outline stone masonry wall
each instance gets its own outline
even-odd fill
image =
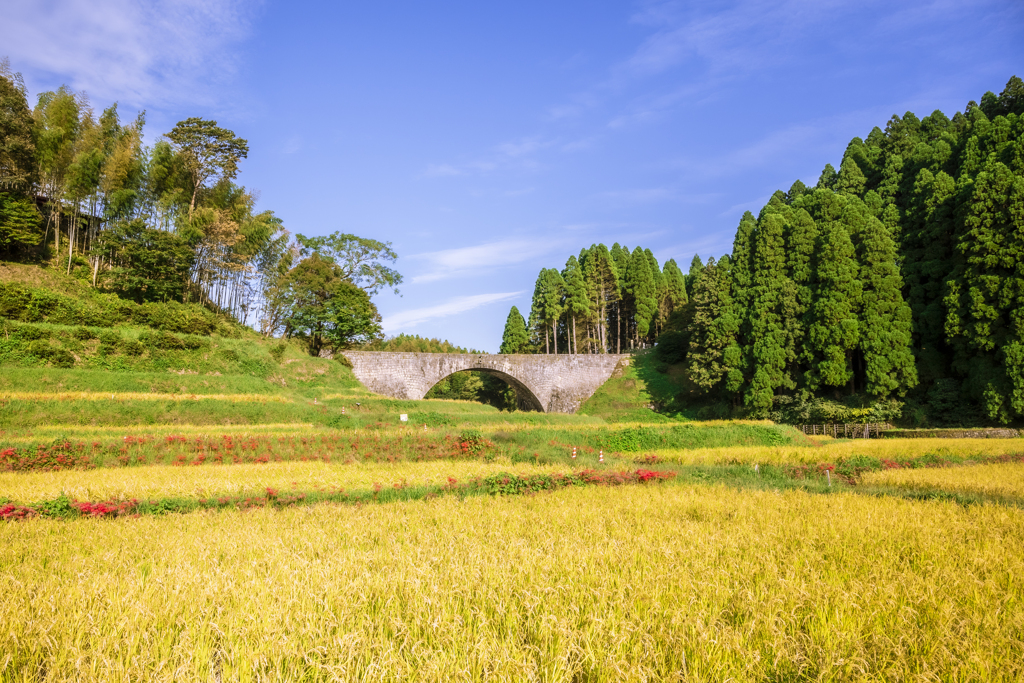
[[[500,377],[512,385],[523,398],[543,412],[572,413],[605,382],[620,363],[628,363],[629,355],[552,355],[450,354],[344,351],[343,355],[351,362],[355,376],[372,392],[396,398],[420,400],[437,382],[456,372],[467,370],[485,371]]]

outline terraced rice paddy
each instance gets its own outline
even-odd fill
[[[86,502],[260,496],[264,492],[350,491],[371,493],[356,503],[286,504],[266,493],[264,507],[105,517],[36,515],[0,524],[0,681],[568,680],[1018,680],[1024,675],[1024,465],[1015,463],[889,470],[861,474],[856,485],[836,477],[829,487],[822,474],[807,464],[847,459],[984,458],[1020,451],[1017,441],[800,441],[781,446],[735,446],[608,453],[603,463],[581,447],[575,461],[565,445],[585,439],[618,439],[617,444],[656,426],[492,424],[480,438],[491,445],[466,453],[456,445],[466,427],[431,428],[425,433],[388,426],[353,432],[294,425],[182,428],[181,426],[44,428],[5,433],[2,446],[32,452],[60,437],[109,454],[102,467],[0,472],[0,497],[23,504],[59,497]],[[527,495],[493,495],[504,488],[459,489],[464,481],[544,478],[596,468],[598,484]],[[995,501],[966,505],[901,497],[901,491],[975,491]],[[658,470],[679,477],[632,485],[602,486],[601,472]],[[241,444],[258,443],[255,456],[269,451],[283,456],[279,461],[198,460],[197,453],[239,453]],[[403,502],[377,502],[375,491],[414,486],[444,492]],[[734,438],[743,443],[753,432],[742,425],[711,427],[715,439]],[[118,461],[121,448],[146,455],[144,463]],[[416,460],[436,448],[443,457]]]

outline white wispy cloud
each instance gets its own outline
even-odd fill
[[[499,143],[478,158],[463,162],[442,163],[429,165],[422,174],[427,177],[446,177],[481,174],[506,169],[532,170],[540,166],[534,157],[540,152],[556,145],[560,142],[556,139],[547,139],[540,136],[528,136]]]
[[[425,263],[424,270],[411,278],[410,283],[415,284],[431,282],[479,273],[532,260],[563,249],[566,243],[564,239],[538,239],[534,240],[508,240],[413,255],[405,258],[410,261]]]
[[[238,63],[231,48],[249,35],[252,16],[260,3],[234,0],[4,0],[0,26],[0,53],[9,57],[14,69],[24,72],[30,84],[35,80],[49,82],[55,77],[78,90],[105,101],[120,101],[137,107],[152,107],[170,103],[212,103],[219,85],[231,77]]]
[[[456,297],[442,304],[399,312],[384,318],[382,325],[385,331],[390,334],[406,329],[412,328],[421,323],[434,319],[462,313],[491,304],[512,299],[521,295],[522,291],[515,292],[495,293]]]

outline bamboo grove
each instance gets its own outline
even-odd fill
[[[65,87],[41,94],[34,109],[29,109],[25,84],[4,59],[0,66],[0,250],[20,259],[47,259],[69,274],[87,269],[88,279],[97,287],[137,301],[176,301],[201,303],[244,322],[259,314],[259,291],[276,278],[294,249],[280,219],[271,211],[256,211],[254,193],[236,183],[239,162],[248,156],[248,142],[211,121],[189,117],[148,147],[143,145],[144,112],[125,123],[115,103],[97,115],[86,96]]]

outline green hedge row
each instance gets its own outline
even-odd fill
[[[137,304],[109,294],[95,293],[86,299],[62,294],[45,289],[31,287],[18,283],[0,283],[0,317],[25,322],[46,322],[55,324],[100,327],[112,327],[118,325],[131,325],[149,327],[163,331],[209,336],[214,333],[227,337],[237,337],[241,334],[237,325],[197,304],[184,304],[173,302]]]

